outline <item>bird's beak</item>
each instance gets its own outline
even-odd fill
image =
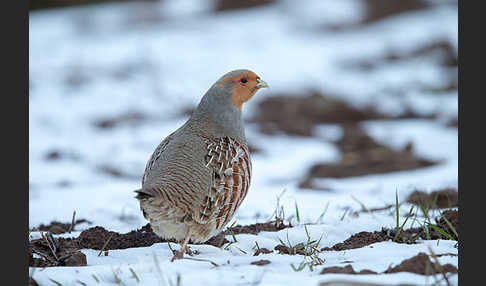
[[[258,82],[256,85],[256,87],[261,88],[269,88],[268,84],[266,82],[259,78],[257,78],[257,82]]]

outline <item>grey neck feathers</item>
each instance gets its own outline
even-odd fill
[[[240,140],[246,142],[244,128],[241,116],[241,112],[231,103],[231,94],[229,94],[228,88],[222,88],[215,84],[205,93],[198,106],[186,124],[192,127],[193,130],[201,130],[207,135],[214,136],[215,138],[229,136]]]

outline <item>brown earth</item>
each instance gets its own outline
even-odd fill
[[[251,262],[252,265],[256,265],[261,266],[272,263],[268,260],[259,260],[257,261]]]
[[[447,123],[446,121],[446,126],[449,127],[453,127],[458,128],[458,118],[452,118],[454,119],[450,119]]]
[[[257,7],[263,5],[267,5],[275,2],[275,0],[217,0],[215,6],[215,11],[219,12],[224,11],[239,9],[245,9]]]
[[[343,131],[343,137],[336,143],[341,152],[341,160],[336,163],[319,163],[312,166],[300,186],[310,186],[303,184],[308,180],[315,178],[340,178],[393,172],[428,167],[439,163],[420,158],[414,154],[412,143],[407,144],[403,150],[394,150],[384,145],[377,142],[358,127],[353,125],[348,125]]]
[[[304,248],[302,247],[294,246],[296,247],[289,247],[285,245],[281,244],[275,246],[274,250],[277,250],[279,254],[298,255],[302,255],[307,256],[308,254]]]
[[[130,111],[113,117],[104,119],[100,119],[94,122],[95,126],[101,129],[110,129],[115,127],[119,125],[136,125],[146,120],[146,116],[142,113],[137,111]]]
[[[371,270],[365,269],[358,272],[357,272],[353,269],[352,265],[349,264],[343,267],[336,266],[332,267],[328,267],[323,269],[320,274],[332,274],[330,273],[337,274],[376,274],[378,273]]]
[[[240,234],[244,233],[249,234],[256,234],[263,231],[274,232],[290,227],[290,225],[286,225],[283,223],[281,223],[277,226],[276,222],[269,222],[265,223],[258,223],[246,226],[236,225],[238,226],[231,227],[227,229],[224,233],[227,234]]]
[[[402,261],[398,266],[390,267],[382,273],[410,272],[423,275],[428,275],[437,274],[442,272],[447,273],[449,272],[454,273],[458,273],[458,269],[454,266],[450,264],[443,265],[441,266],[442,270],[438,267],[430,260],[428,255],[422,252],[409,259]]]
[[[366,14],[362,22],[364,24],[366,24],[380,20],[385,19],[385,18],[408,12],[420,10],[429,7],[428,1],[422,0],[393,1],[383,0],[366,0]]]
[[[410,51],[403,53],[405,52],[390,51],[386,53],[384,57],[385,61],[391,63],[399,61],[403,61],[426,56],[430,56],[437,53],[442,53],[443,56],[440,58],[441,62],[439,63],[445,67],[458,67],[458,59],[456,51],[451,42],[447,39],[440,39],[430,43],[420,46]]]
[[[79,247],[69,239],[55,238],[48,232],[44,237],[44,239],[36,239],[29,242],[28,250],[29,266],[36,267],[65,266],[86,266],[87,264],[85,255],[79,251]],[[33,258],[34,253],[42,257],[43,258]]]
[[[412,60],[427,59],[433,59],[435,65],[443,69],[447,76],[446,80],[438,86],[430,86],[425,83],[418,83],[413,88],[417,88],[421,91],[440,95],[446,92],[453,92],[458,90],[458,78],[457,74],[458,62],[458,56],[453,44],[447,38],[434,40],[433,42],[424,44],[407,51],[392,49],[386,51],[380,56],[368,58],[360,60],[347,60],[343,62],[343,67],[365,72],[376,69],[384,65],[391,65]],[[388,92],[392,95],[399,95],[408,91],[397,89],[390,85]]]
[[[68,1],[62,0],[29,0],[29,10],[47,9],[58,8],[71,7],[89,5],[107,3],[115,3],[119,2],[124,3],[130,2],[141,1],[152,2],[157,0],[72,0]]]
[[[108,165],[100,165],[96,167],[97,171],[114,177],[121,178],[132,179],[137,180],[135,179],[140,179],[140,176],[126,172],[117,167],[112,166]]]
[[[300,94],[284,94],[266,95],[264,100],[259,102],[257,108],[257,113],[248,121],[258,124],[261,132],[271,135],[283,132],[291,135],[306,136],[313,136],[313,126],[317,124],[326,123],[354,123],[366,120],[377,119],[389,119],[394,118],[376,111],[373,105],[362,109],[355,108],[336,96],[324,95],[317,91],[313,90],[307,90]]]
[[[47,231],[52,233],[53,234],[59,234],[64,233],[75,230],[76,225],[83,223],[86,223],[91,224],[91,222],[85,219],[79,219],[74,222],[74,224],[70,223],[64,223],[56,221],[52,221],[50,224],[46,225],[42,224],[37,227],[35,227],[31,230],[36,231]]]
[[[459,233],[459,215],[457,210],[447,210],[443,212],[442,212],[441,216],[439,220],[436,219],[437,225],[439,227],[452,236],[455,237],[454,231],[451,228],[444,218],[446,218],[450,223],[458,235]]]
[[[273,252],[273,251],[266,248],[258,248],[256,252],[255,252],[253,256],[257,256],[261,254],[268,254]]]
[[[109,250],[151,246],[155,243],[168,242],[176,242],[173,240],[164,240],[157,236],[152,230],[149,223],[139,229],[123,234],[107,230],[100,226],[92,227],[81,232],[79,236],[75,238],[55,238],[47,234],[51,240],[41,239],[36,239],[29,242],[28,253],[30,266],[38,267],[78,265],[79,266],[86,265],[86,257],[78,250],[82,249]],[[277,228],[275,221],[245,226],[236,226],[228,229],[216,236],[203,243],[219,247],[230,241],[225,239],[225,235],[247,233],[256,234],[262,231],[277,231],[290,226],[281,223]],[[33,253],[39,254],[42,258],[33,258]],[[266,253],[263,247],[260,253]]]
[[[78,155],[62,150],[56,149],[54,149],[47,152],[44,158],[49,161],[54,161],[62,159],[66,159],[74,161],[79,161],[80,159]]]
[[[331,247],[327,247],[320,249],[323,251],[339,251],[360,248],[374,243],[393,240],[398,232],[394,229],[388,229],[384,228],[380,231],[368,232],[365,231],[354,234],[344,241],[336,244]],[[436,226],[446,232],[457,240],[457,238],[442,216],[446,217],[459,235],[459,227],[458,212],[455,210],[448,210],[443,212],[439,219],[436,219]],[[402,243],[412,244],[418,239],[426,240],[428,238],[424,228],[417,227],[404,230],[400,233],[395,242]],[[434,240],[439,239],[449,239],[430,226],[426,226],[429,233],[430,239]]]
[[[429,275],[441,273],[458,273],[458,269],[454,265],[448,264],[443,265],[439,266],[435,265],[429,258],[427,254],[421,252],[417,255],[411,258],[402,261],[400,264],[393,267],[390,266],[388,269],[381,273],[366,269],[356,272],[350,264],[343,267],[336,266],[332,267],[328,267],[323,269],[320,274],[328,274],[332,273],[343,274],[379,274],[403,272],[409,272],[418,274],[423,275]]]
[[[147,225],[137,230],[135,230],[125,234],[120,234],[116,232],[106,230],[102,227],[98,226],[83,231],[76,240],[80,248],[84,248],[101,250],[107,241],[109,241],[104,248],[108,250],[119,249],[123,249],[137,247],[145,247],[150,246],[155,243],[166,242],[168,240],[163,240],[156,235],[151,229],[149,223]]]
[[[410,194],[406,200],[409,204],[410,203],[417,205],[421,205],[427,209],[438,209],[445,208],[454,207],[458,206],[458,191],[454,188],[447,188],[435,191],[430,193],[426,193],[422,191],[417,190]]]

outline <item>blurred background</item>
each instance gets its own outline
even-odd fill
[[[443,188],[457,188],[457,76],[458,68],[457,1],[435,0],[392,1],[388,0],[260,0],[166,0],[160,1],[30,0],[29,27],[29,227],[56,220],[70,221],[73,211],[80,217],[117,231],[128,231],[145,224],[132,191],[140,187],[143,170],[152,152],[162,139],[183,124],[208,88],[221,76],[231,70],[245,68],[253,70],[270,85],[270,89],[260,91],[243,109],[247,135],[251,149],[255,176],[249,193],[236,218],[241,222],[266,219],[273,214],[275,198],[285,189],[288,200],[279,202],[293,207],[295,200],[306,207],[304,216],[315,219],[330,200],[340,217],[344,208],[361,208],[349,195],[356,197],[370,207],[379,207],[393,201],[397,188],[403,198],[418,189],[428,192]]]

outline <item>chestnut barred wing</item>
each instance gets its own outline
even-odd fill
[[[251,176],[251,162],[247,145],[229,137],[224,137],[217,140],[207,140],[207,148],[208,152],[205,158],[206,166],[212,170],[212,184],[198,215],[200,216],[195,220],[215,220],[215,228],[218,230],[222,229],[231,219],[246,196],[250,184]]]

